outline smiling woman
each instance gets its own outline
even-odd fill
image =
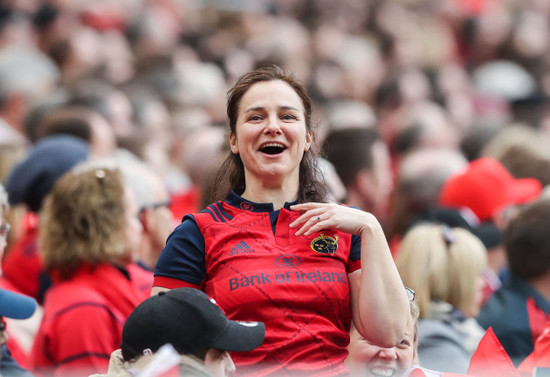
[[[359,333],[374,343],[386,345],[402,340],[407,321],[407,298],[380,225],[372,214],[328,201],[326,186],[316,164],[318,156],[311,116],[312,104],[305,88],[294,76],[275,66],[269,66],[249,73],[240,78],[229,92],[227,110],[229,121],[229,154],[217,176],[217,201],[199,213],[186,216],[170,236],[156,267],[153,292],[187,286],[200,288],[217,301],[231,320],[262,321],[267,326],[264,344],[253,351],[233,354],[238,375],[291,375],[340,376],[348,373],[344,363],[352,318]],[[361,274],[361,265],[369,267],[369,274]]]

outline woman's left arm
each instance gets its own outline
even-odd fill
[[[376,218],[370,213],[353,208],[332,203],[302,203],[290,208],[303,214],[290,226],[298,228],[296,235],[308,235],[326,229],[333,229],[361,236],[361,263],[362,269],[349,274],[353,320],[358,332],[366,339],[375,344],[385,347],[391,347],[400,342],[403,338],[409,314],[409,306],[404,287],[391,254],[382,227]]]

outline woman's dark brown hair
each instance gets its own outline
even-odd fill
[[[240,77],[234,86],[228,91],[227,110],[230,132],[235,134],[240,103],[243,96],[255,83],[280,80],[290,85],[301,99],[304,109],[306,129],[311,132],[315,141],[312,119],[312,102],[304,85],[296,79],[292,73],[286,72],[276,65],[273,65],[257,69]],[[299,173],[299,183],[298,202],[321,201],[326,201],[328,191],[327,186],[317,164],[317,159],[319,151],[314,141],[311,148],[305,152],[300,164]],[[240,195],[245,191],[246,184],[243,164],[239,155],[230,153],[219,169],[215,180],[213,200],[224,200],[230,188]]]

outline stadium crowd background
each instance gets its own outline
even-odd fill
[[[209,181],[225,150],[226,92],[239,76],[263,65],[276,64],[292,72],[306,84],[314,101],[319,146],[332,130],[358,127],[375,129],[390,152],[392,178],[380,196],[387,198],[372,208],[384,225],[389,240],[398,240],[415,214],[435,204],[445,179],[479,157],[490,156],[499,160],[515,178],[536,178],[544,188],[550,181],[550,43],[550,3],[544,0],[372,0],[368,1],[284,0],[100,0],[4,1],[0,1],[0,182],[6,183],[14,166],[24,160],[39,140],[56,133],[69,133],[86,140],[94,157],[112,156],[125,149],[135,155],[160,177],[171,199],[171,208],[175,225],[184,214],[202,209],[208,203]],[[12,199],[11,227],[6,254],[34,224],[27,198]],[[345,189],[333,174],[334,196],[338,201],[346,201]]]

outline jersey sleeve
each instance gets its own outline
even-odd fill
[[[350,252],[347,267],[347,272],[348,274],[360,269],[361,269],[361,237],[358,235],[351,235],[351,241]],[[348,206],[350,207],[356,209],[361,210],[358,206]]]
[[[350,253],[347,268],[347,273],[351,273],[357,270],[361,269],[361,237],[358,235],[352,235],[351,240]]]
[[[171,289],[181,287],[199,287],[203,281],[205,276],[205,246],[204,239],[196,222],[192,215],[184,216],[184,218],[182,222],[172,233],[168,238],[165,246],[159,258],[155,269],[153,286],[165,287]]]

